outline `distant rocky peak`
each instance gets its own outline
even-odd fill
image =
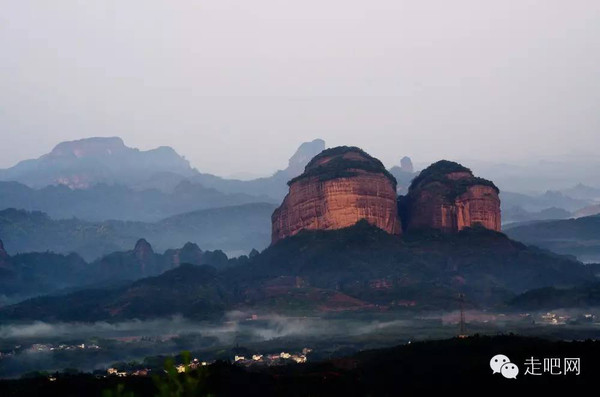
[[[47,155],[50,157],[74,157],[78,158],[91,157],[100,157],[109,156],[129,150],[134,150],[126,146],[121,138],[117,137],[94,137],[77,140],[62,142],[55,146],[53,150]]]
[[[64,185],[74,189],[87,189],[97,184],[118,185],[131,187],[148,186],[153,187],[151,181],[154,175],[172,174],[175,180],[193,176],[196,172],[185,158],[179,155],[173,148],[166,146],[161,146],[155,149],[143,150],[126,146],[120,137],[94,137],[59,143],[51,152],[34,159],[25,160],[8,169],[0,170],[0,179],[4,181],[16,181],[33,188],[41,188],[50,185]]]
[[[142,261],[146,260],[154,254],[152,247],[144,238],[137,240],[134,250],[135,257],[139,260]]]
[[[289,160],[287,170],[288,174],[295,176],[300,174],[304,171],[304,167],[307,165],[310,160],[325,149],[325,141],[321,139],[316,139],[312,141],[302,143],[294,154]]]
[[[401,170],[405,172],[412,173],[414,172],[414,167],[411,158],[407,156],[405,156],[401,159],[400,164]]]
[[[201,253],[202,251],[199,246],[195,243],[190,242],[186,242],[182,248],[180,249],[183,251],[195,252],[199,252]]]

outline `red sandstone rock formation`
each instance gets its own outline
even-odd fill
[[[348,227],[363,219],[391,234],[400,234],[401,230],[396,203],[396,181],[385,169],[381,162],[356,147],[338,147],[323,151],[309,162],[303,174],[289,181],[290,189],[282,204],[272,215],[272,242],[294,235],[302,230],[330,230]]]
[[[479,225],[492,230],[501,231],[500,201],[498,188],[491,182],[481,178],[474,177],[471,171],[459,164],[443,160],[435,163],[423,171],[412,183],[407,196],[400,200],[401,206],[401,211],[405,221],[405,228],[409,230],[416,229],[431,228],[440,229],[447,232],[455,232],[465,228]]]

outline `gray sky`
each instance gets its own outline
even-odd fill
[[[407,153],[418,161],[465,158],[499,160],[593,152],[600,141],[600,1],[596,0],[361,0],[197,0],[159,1],[155,0],[47,1],[16,0],[5,2],[0,18],[0,168],[49,151],[57,142],[91,136],[121,136],[129,146],[147,149],[162,145],[172,146],[200,170],[225,175],[238,172],[265,174],[282,167],[300,142],[321,137],[331,146],[343,144],[358,145],[391,166]]]

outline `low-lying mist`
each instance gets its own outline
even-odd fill
[[[103,370],[115,363],[136,361],[143,364],[146,357],[172,355],[188,349],[197,357],[204,360],[233,358],[232,348],[244,347],[261,354],[276,353],[283,351],[299,351],[305,346],[313,349],[310,361],[350,354],[356,351],[397,345],[417,340],[451,338],[458,333],[459,312],[429,313],[418,316],[408,313],[339,313],[321,317],[291,317],[273,314],[259,315],[238,311],[228,312],[223,321],[216,323],[191,321],[180,316],[151,320],[134,320],[115,323],[102,322],[90,323],[49,323],[40,321],[0,325],[0,377],[16,377],[28,372],[45,370],[52,371],[74,368],[84,371]],[[557,310],[550,316],[543,312],[535,313],[508,314],[473,311],[466,311],[467,333],[472,334],[516,333],[569,339],[594,338],[600,328],[597,311],[580,310]]]

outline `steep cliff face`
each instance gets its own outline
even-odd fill
[[[396,182],[393,176],[387,172],[381,162],[356,147],[338,147],[323,151],[309,162],[305,169],[304,173],[289,182],[289,192],[282,204],[272,215],[272,243],[295,234],[302,230],[332,230],[351,226],[362,219],[392,234],[400,234],[401,230],[396,203]]]
[[[439,229],[448,232],[453,232],[478,225],[497,231],[501,231],[501,220],[499,190],[492,182],[481,178],[475,177],[469,169],[457,163],[443,160],[433,164],[422,172],[411,184],[408,195],[399,200],[400,213],[403,217],[405,229],[409,230],[429,228]]]

